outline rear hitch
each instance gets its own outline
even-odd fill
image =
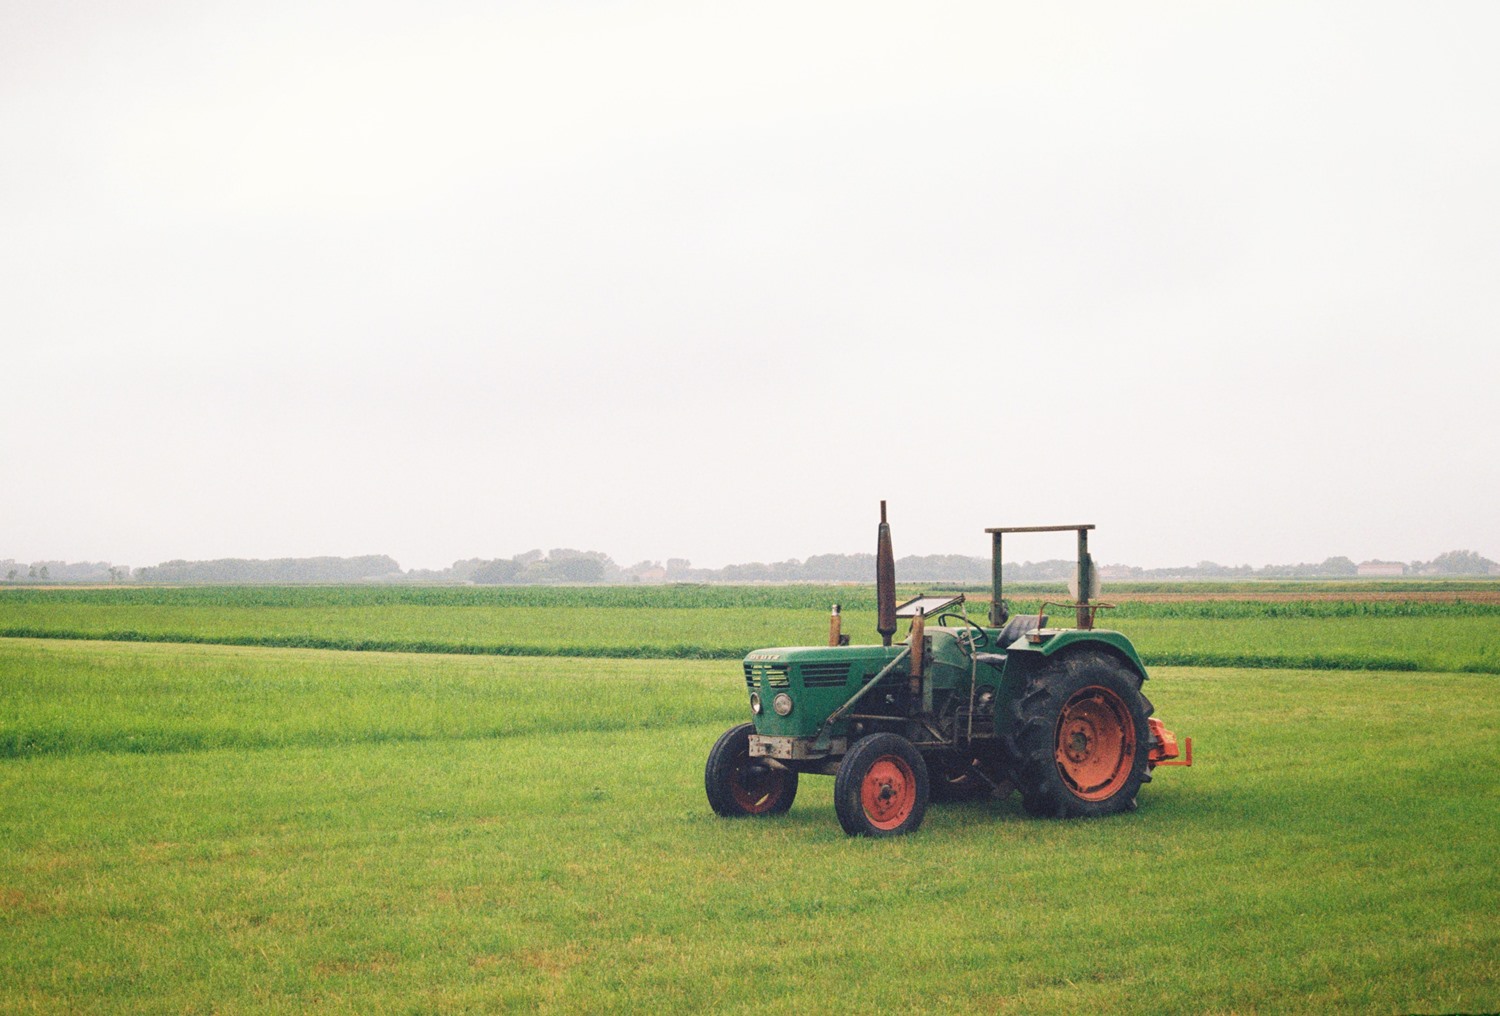
[[[1171,765],[1184,766],[1192,766],[1192,738],[1183,738],[1183,756],[1179,757],[1178,741],[1176,735],[1165,727],[1159,719],[1153,717],[1147,720],[1154,742],[1148,757],[1150,767]]]

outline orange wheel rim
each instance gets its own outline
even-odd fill
[[[760,814],[772,810],[785,794],[786,784],[785,775],[763,763],[752,770],[748,750],[737,755],[730,772],[729,788],[734,801],[747,814]]]
[[[1136,755],[1136,739],[1133,719],[1124,701],[1114,692],[1101,686],[1090,686],[1075,693],[1063,707],[1057,723],[1055,759],[1060,773],[1072,792],[1081,799],[1091,801],[1106,800],[1119,791],[1129,779]]]
[[[875,760],[861,782],[860,790],[863,809],[871,825],[883,831],[897,828],[913,811],[917,795],[915,774],[907,762],[898,755],[882,755]]]

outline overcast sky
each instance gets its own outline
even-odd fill
[[[1462,547],[1500,559],[1500,59],[1500,3],[371,3],[11,1],[0,6],[0,557],[152,564],[171,558],[391,554],[407,569],[555,547],[604,550],[622,564],[677,555],[702,566],[873,549],[879,499],[889,500],[897,553],[987,553],[984,526],[1095,522],[1098,560],[1146,565],[1427,557]],[[1066,556],[1068,541],[1037,538],[1018,558]]]

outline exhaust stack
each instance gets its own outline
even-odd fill
[[[881,500],[881,519],[879,523],[876,566],[877,606],[878,612],[877,629],[882,638],[882,644],[888,648],[897,629],[894,566],[894,560],[889,527],[886,516],[886,502]]]

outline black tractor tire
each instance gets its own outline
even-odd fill
[[[920,752],[905,738],[893,733],[877,733],[859,740],[840,763],[835,779],[834,797],[837,816],[844,831],[851,836],[889,837],[912,833],[922,824],[929,798],[929,777],[926,764]]]
[[[1100,651],[1076,650],[1048,661],[1029,674],[1021,694],[996,714],[997,734],[1005,747],[1025,811],[1033,816],[1060,818],[1101,817],[1135,809],[1139,788],[1151,779],[1148,764],[1152,738],[1147,719],[1154,709],[1141,692],[1141,675],[1118,658]]]
[[[710,750],[705,768],[705,789],[711,807],[716,814],[726,818],[783,814],[791,807],[797,791],[799,773],[749,755],[749,738],[755,729],[753,724],[747,723],[730,729],[721,736]]]

